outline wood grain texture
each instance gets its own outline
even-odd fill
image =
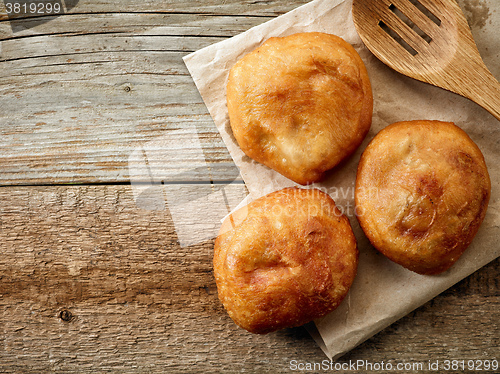
[[[92,14],[79,21],[64,20],[64,16],[42,26],[63,28],[72,35],[34,35],[2,41],[2,55],[0,79],[0,94],[2,104],[0,138],[2,173],[0,177],[0,184],[13,184],[121,182],[129,180],[127,160],[131,153],[145,143],[162,137],[166,132],[188,126],[196,126],[212,174],[184,175],[185,180],[224,180],[232,178],[237,171],[181,59],[186,53],[213,43],[253,25],[253,23],[228,21],[228,17],[216,20],[212,17],[198,23],[194,31],[188,27],[181,32],[182,24],[196,23],[191,15],[191,21],[179,15],[171,19],[150,18],[144,14],[125,17],[127,24],[135,24],[125,33],[112,27],[124,28],[123,20],[115,15],[109,19],[97,16],[110,32],[94,32],[101,29]],[[224,21],[235,26],[235,30],[218,36],[195,36],[204,30],[208,34]],[[179,162],[189,157],[189,153],[197,150],[186,149],[177,155]],[[178,180],[175,171],[169,180]],[[149,21],[149,27],[141,24]],[[252,20],[262,22],[259,17]]]
[[[187,0],[163,0],[165,1],[151,0],[143,1],[139,3],[132,0],[122,0],[119,3],[107,0],[94,0],[90,1],[79,1],[76,7],[73,7],[68,13],[72,14],[81,13],[91,14],[110,13],[172,13],[204,15],[241,15],[264,16],[276,16],[308,2],[308,0],[195,0],[191,1]],[[7,18],[6,12],[2,9],[4,4],[0,4],[0,9],[2,20]],[[66,0],[65,3],[75,3],[75,0],[70,1]]]
[[[100,3],[87,9],[73,8],[82,13],[65,15],[31,28],[33,20],[16,20],[28,29],[13,33],[9,22],[0,22],[0,101],[2,108],[0,115],[0,162],[2,169],[0,185],[26,184],[124,182],[129,180],[128,157],[144,144],[162,137],[169,131],[189,126],[197,127],[205,158],[210,165],[210,172],[182,173],[183,181],[230,180],[238,173],[182,60],[185,54],[244,31],[269,19],[257,11],[254,17],[186,13],[163,14],[163,10],[144,6],[142,12],[119,14],[114,3]],[[180,164],[198,149],[186,149],[169,162],[173,165]],[[178,169],[166,178],[170,181],[180,181]],[[242,6],[233,2],[234,12],[238,14]],[[217,1],[211,6],[218,10]]]
[[[319,363],[326,358],[304,328],[288,329],[264,336],[252,335],[235,326],[218,301],[212,271],[213,234],[219,225],[215,218],[240,201],[247,191],[181,59],[186,54],[237,34],[308,2],[304,0],[195,0],[133,1],[85,0],[61,17],[35,17],[10,23],[0,1],[0,187],[0,306],[0,373],[237,373],[291,373],[290,361]],[[339,361],[359,360],[405,362],[453,359],[497,359],[499,342],[498,308],[500,303],[498,259],[348,353]],[[156,156],[157,142],[170,141],[184,131],[196,137],[185,140],[178,153]],[[223,197],[224,204],[205,205],[210,196]],[[208,219],[193,225],[193,211]],[[188,239],[192,224],[192,245],[181,245],[181,238]],[[139,173],[131,166],[131,156],[136,155]],[[200,199],[204,208],[195,209],[192,200]],[[141,155],[148,156],[148,167],[143,169]],[[179,230],[179,216],[188,217],[183,222],[184,231]],[[495,52],[490,50],[490,60],[495,61]]]
[[[277,373],[290,372],[290,360],[319,363],[326,358],[303,328],[290,329],[263,336],[249,334],[235,325],[227,315],[217,298],[211,263],[213,247],[211,239],[186,247],[178,245],[174,223],[168,211],[154,211],[137,208],[130,186],[49,186],[45,187],[0,187],[0,208],[2,229],[0,233],[0,311],[0,372],[118,372],[122,373],[241,372]],[[352,360],[426,362],[431,359],[493,359],[498,353],[500,328],[497,313],[500,302],[498,279],[499,261],[495,261],[349,353],[340,362]],[[239,198],[246,192],[241,184],[227,187],[228,196]],[[190,186],[180,185],[178,193],[189,190]]]

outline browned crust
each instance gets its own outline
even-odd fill
[[[357,244],[348,219],[337,209],[333,200],[326,194],[316,189],[287,188],[267,195],[232,214],[224,223],[215,243],[214,256],[214,273],[217,284],[219,297],[231,318],[241,327],[251,332],[262,334],[288,327],[298,326],[325,315],[335,309],[346,295],[355,277],[358,259]]]
[[[360,225],[375,248],[392,260],[411,270],[421,274],[438,274],[448,269],[456,262],[473,240],[485,216],[490,196],[491,184],[484,158],[480,150],[465,132],[452,123],[436,121],[409,121],[395,123],[382,130],[370,143],[363,153],[358,167],[355,198]]]
[[[373,102],[371,86],[365,65],[353,47],[342,39],[334,35],[322,33],[299,33],[280,38],[270,38],[261,46],[238,61],[230,71],[227,87],[227,102],[232,132],[243,152],[253,159],[273,169],[297,183],[306,184],[318,181],[330,170],[355,151],[366,135],[371,125]]]

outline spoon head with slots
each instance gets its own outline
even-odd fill
[[[460,8],[454,0],[354,0],[352,9],[355,26],[361,38],[369,50],[384,63],[399,72],[410,77],[454,91],[448,83],[461,59],[468,55],[480,59],[467,22]]]
[[[397,71],[412,78],[443,88],[473,100],[500,120],[500,84],[486,67],[478,51],[466,19],[455,0],[353,0],[352,11],[355,26],[366,47],[378,58],[387,65]]]

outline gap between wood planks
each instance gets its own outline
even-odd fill
[[[57,186],[61,187],[86,186],[107,186],[132,185],[132,183],[128,181],[114,182],[104,181],[102,182],[87,182],[65,183],[27,183],[25,184],[21,183],[6,185],[0,184],[0,188],[27,187],[53,187]],[[236,184],[243,185],[246,183],[242,180],[228,180],[206,181],[196,181],[166,181],[150,183],[151,182],[133,182],[134,185],[217,185]]]
[[[252,14],[254,15],[231,14],[216,13],[195,11],[191,12],[162,11],[152,11],[148,12],[132,11],[124,12],[118,11],[114,12],[108,11],[101,12],[78,12],[64,13],[60,16],[80,16],[95,15],[118,14],[135,14],[158,15],[195,15],[211,17],[225,17],[236,18],[240,17],[251,18],[274,18],[277,16],[264,15]],[[37,20],[45,18],[53,18],[54,15],[42,15],[38,16],[34,16],[11,19],[6,18],[4,19],[0,19],[0,23],[5,22],[21,20],[37,19]]]

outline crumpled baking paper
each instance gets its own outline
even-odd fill
[[[374,110],[372,127],[366,139],[354,155],[332,172],[324,182],[312,185],[330,194],[338,206],[349,218],[358,242],[360,257],[358,273],[348,295],[339,308],[325,317],[315,321],[316,330],[310,333],[330,359],[336,359],[378,332],[499,256],[500,250],[497,239],[500,235],[500,156],[499,152],[500,134],[500,123],[483,109],[466,99],[454,94],[400,75],[382,64],[364,47],[354,27],[351,12],[352,0],[315,0],[292,11],[229,39],[210,46],[186,56],[184,60],[201,95],[250,193],[251,200],[276,190],[296,184],[278,173],[248,158],[240,149],[231,133],[226,103],[226,84],[229,70],[237,60],[273,36],[284,36],[299,32],[324,32],[338,35],[354,46],[366,64],[374,92]],[[485,155],[492,182],[492,195],[486,217],[473,243],[452,269],[440,275],[424,276],[409,271],[385,258],[372,247],[360,228],[354,213],[354,186],[357,164],[362,151],[377,132],[393,122],[413,119],[430,119],[454,122],[468,133]],[[484,20],[481,28],[475,31],[480,51],[493,74],[499,77],[500,69],[498,54],[500,47],[496,31],[499,25],[500,2],[489,0],[490,15],[497,15],[495,19]]]

